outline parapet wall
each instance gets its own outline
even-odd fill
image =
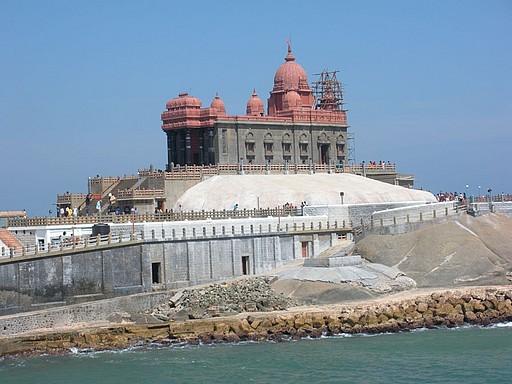
[[[512,217],[512,201],[505,201],[503,202],[492,202],[492,211],[496,213],[500,213]],[[480,203],[471,203],[470,206],[474,211],[478,213],[483,214],[490,212],[491,208],[491,204],[488,202],[484,202]]]
[[[376,212],[371,215],[371,217],[374,226],[391,225],[395,225],[400,223],[419,222],[429,219],[445,216],[450,216],[458,213],[456,202],[452,201],[450,202],[444,202],[428,204],[415,205],[411,206],[388,209]]]
[[[417,207],[426,205],[426,202],[422,204],[415,201],[413,202],[397,202],[383,203],[361,204],[325,205],[308,206],[304,207],[304,215],[315,216],[322,215],[327,216],[328,220],[332,221],[335,220],[342,224],[345,222],[346,226],[350,226],[350,222],[354,226],[361,225],[361,223],[368,223],[374,213],[382,211],[387,211],[398,208],[404,208],[412,206]]]

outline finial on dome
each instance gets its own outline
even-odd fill
[[[252,95],[253,97],[257,96],[257,94],[255,88],[253,88],[253,92]]]
[[[216,110],[217,114],[222,115],[224,115],[226,112],[224,103],[218,94],[218,92],[216,92],[215,96],[211,103],[210,107],[215,110]]]
[[[295,58],[292,52],[291,44],[291,40],[289,38],[287,41],[287,56],[285,57],[285,61],[294,61],[295,59]]]

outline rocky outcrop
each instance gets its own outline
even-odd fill
[[[270,284],[274,280],[271,276],[246,278],[233,281],[209,285],[203,288],[187,289],[179,292],[168,301],[154,308],[146,313],[161,321],[196,319],[234,315],[243,312],[265,312],[283,310],[295,305],[294,301],[274,291]]]
[[[153,325],[122,325],[113,327],[10,338],[1,340],[0,345],[0,354],[8,354],[28,352],[59,352],[75,348],[105,349],[126,347],[138,344],[152,342],[168,343],[179,342],[209,342],[249,340],[276,340],[346,333],[350,334],[365,333],[394,332],[419,328],[454,327],[466,324],[487,325],[493,323],[512,320],[512,287],[463,289],[452,291],[437,292],[403,300],[398,299],[365,304],[324,307],[294,308],[288,311],[260,313],[245,313],[234,316],[162,323]]]

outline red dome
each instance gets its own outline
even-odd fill
[[[253,90],[253,92],[247,103],[246,112],[247,115],[257,116],[261,116],[264,112],[263,102],[262,101],[257,94],[255,90]]]
[[[288,45],[288,53],[286,57],[285,56],[285,61],[277,70],[274,77],[274,91],[278,90],[301,89],[309,89],[307,82],[307,75],[304,69],[296,62],[290,47],[292,46]]]
[[[184,107],[200,108],[201,106],[201,102],[198,98],[188,95],[188,93],[180,93],[177,98],[173,98],[167,102],[166,107],[169,110]]]
[[[300,96],[296,91],[292,90],[290,91],[289,91],[285,94],[284,99],[283,106],[285,110],[303,106],[302,105]]]
[[[210,106],[211,108],[216,110],[219,114],[225,114],[226,112],[224,103],[221,98],[217,95],[216,95],[212,101]]]

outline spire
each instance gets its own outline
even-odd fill
[[[288,38],[287,43],[287,56],[285,57],[285,61],[294,61],[295,59],[294,55],[293,55],[291,46],[291,42]]]
[[[254,87],[253,90],[252,96],[254,97],[258,96]]]

